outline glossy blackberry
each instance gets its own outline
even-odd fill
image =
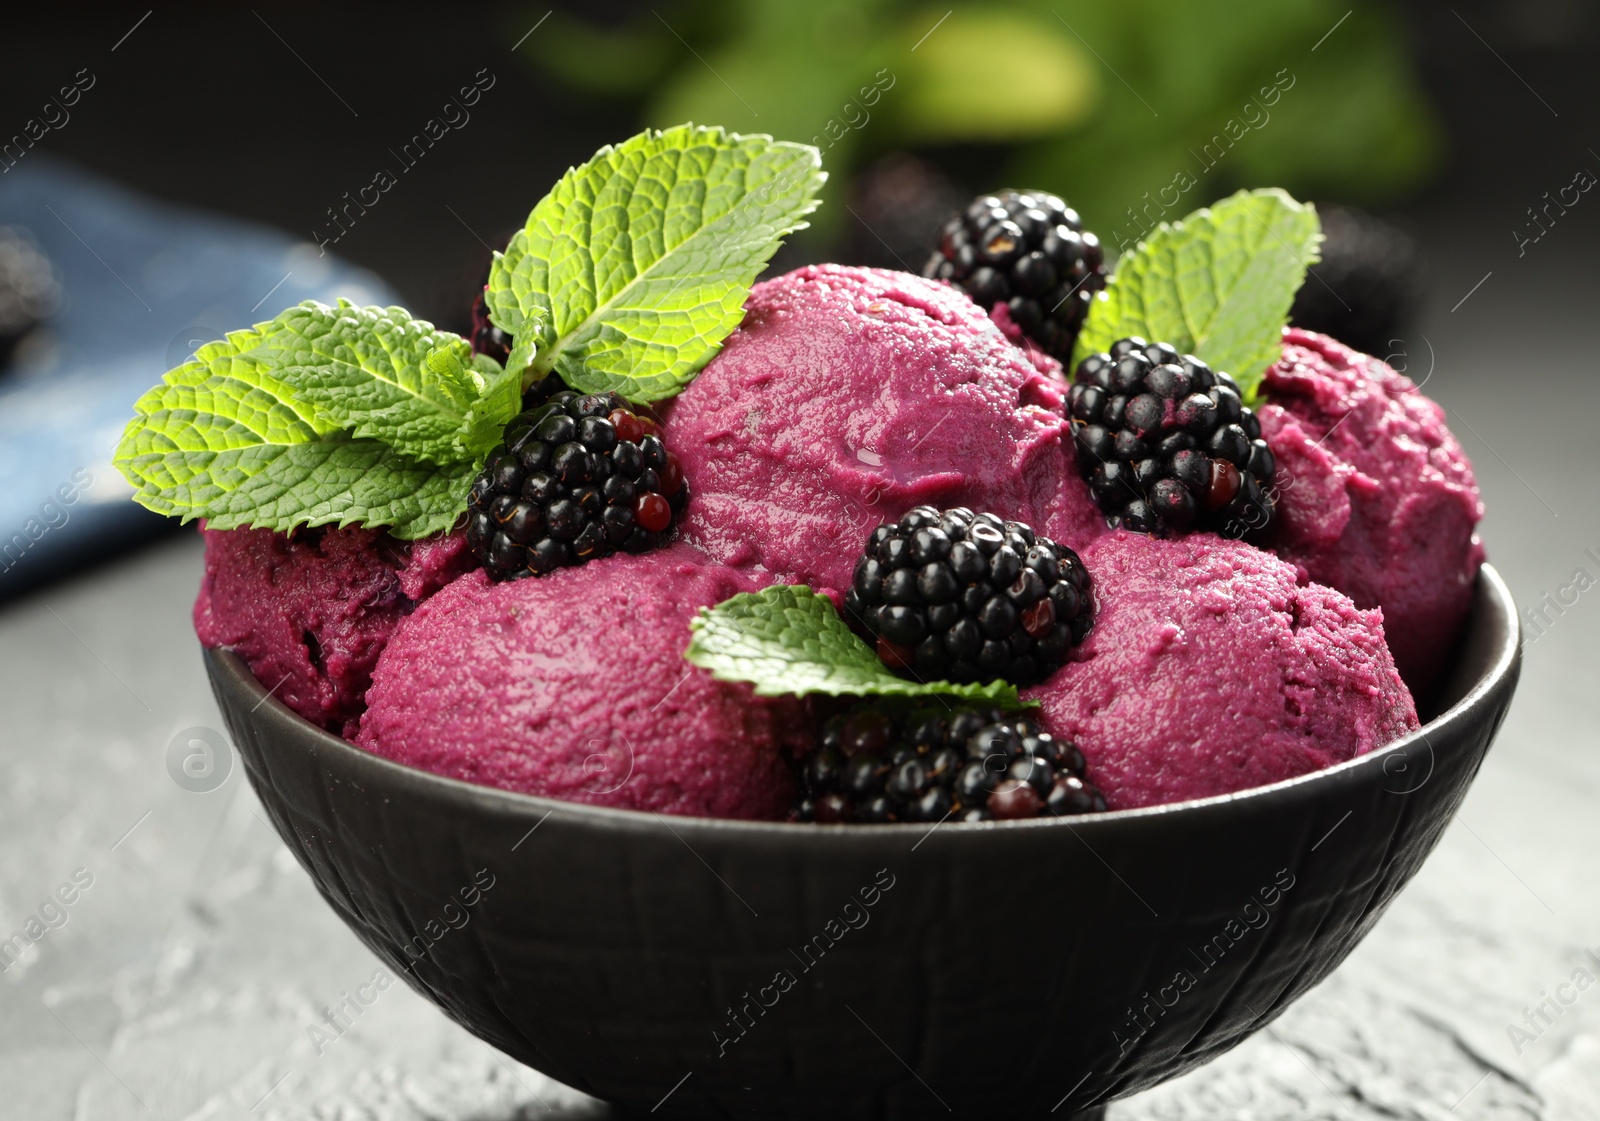
[[[673,519],[689,496],[676,456],[666,449],[652,420],[636,415],[617,394],[581,395],[563,388],[551,393],[549,379],[531,388],[523,403],[534,402],[507,425],[503,444],[492,452],[470,491],[466,534],[468,543],[494,579],[511,579],[544,574],[562,566],[578,564],[619,551],[639,553],[666,543]]]
[[[1404,348],[1404,337],[1425,293],[1423,253],[1419,241],[1398,227],[1355,209],[1317,204],[1324,235],[1319,262],[1313,266],[1292,303],[1290,324],[1327,334],[1357,350],[1385,358]]]
[[[510,335],[496,326],[490,321],[485,298],[486,289],[479,292],[472,305],[472,322],[470,342],[474,352],[484,354],[503,364],[509,356],[513,341]]]
[[[1235,538],[1266,526],[1272,517],[1275,461],[1251,409],[1244,406],[1236,382],[1191,355],[1179,355],[1172,346],[1132,337],[1116,341],[1109,352],[1088,356],[1077,366],[1067,407],[1074,431],[1078,465],[1109,524],[1142,533],[1168,535],[1191,529],[1209,529]]]
[[[947,220],[940,232],[938,247],[924,266],[923,276],[954,282],[987,311],[1004,302],[1012,322],[1042,349],[1066,363],[1095,293],[1106,285],[1104,254],[1097,236],[1083,230],[1078,214],[1059,197],[1043,192],[1008,191],[979,197]]]
[[[943,511],[923,505],[874,531],[855,569],[852,587],[846,595],[846,614],[853,626],[871,636],[884,663],[919,679],[965,682],[1003,678],[1018,684],[1037,683],[1062,664],[1069,649],[1084,639],[1093,624],[1089,576],[1075,551],[1036,534],[1029,526],[960,507]]]
[[[910,703],[882,700],[859,704],[825,722],[819,746],[799,762],[799,792],[793,815],[798,821],[867,823],[965,821],[1072,815],[1106,810],[1105,799],[1086,775],[1085,757],[1075,745],[1044,732],[1035,714],[984,707],[913,707]]]

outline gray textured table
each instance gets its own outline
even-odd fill
[[[22,1121],[287,1118],[502,1121],[526,1117],[604,1117],[605,1107],[498,1056],[401,985],[389,988],[334,1042],[314,1046],[307,1030],[378,966],[321,901],[266,823],[238,768],[211,792],[184,790],[167,774],[166,747],[181,728],[219,725],[187,619],[200,568],[199,542],[187,536],[0,610],[0,938],[31,926],[41,936],[0,979],[0,1118]],[[1200,1072],[1111,1108],[1113,1121],[1152,1118],[1600,1118],[1600,988],[1560,988],[1580,970],[1600,978],[1600,739],[1588,717],[1600,664],[1600,591],[1583,592],[1528,648],[1521,694],[1473,793],[1429,864],[1347,965],[1266,1031]],[[1579,567],[1600,578],[1600,521],[1593,498],[1598,442],[1587,428],[1600,413],[1600,352],[1582,331],[1597,294],[1578,234],[1497,273],[1457,311],[1448,310],[1481,274],[1482,263],[1435,250],[1437,304],[1409,349],[1412,372],[1441,400],[1475,462],[1491,512],[1483,530],[1492,556],[1525,606],[1570,584]],[[1572,998],[1548,1026],[1524,1018],[1545,997]],[[69,906],[46,903],[76,876]]]

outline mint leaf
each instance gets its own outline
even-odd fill
[[[513,335],[516,346],[507,367],[519,370],[531,362],[535,377],[554,370],[570,387],[589,393],[615,391],[635,401],[656,401],[678,393],[739,323],[751,284],[787,234],[804,226],[824,178],[816,148],[684,124],[662,132],[646,131],[616,146],[602,148],[589,162],[568,172],[536,207],[492,267],[486,300],[494,323]]]
[[[289,309],[257,328],[261,341],[248,355],[274,368],[277,377],[293,389],[295,398],[312,406],[320,420],[353,436],[378,439],[408,457],[444,464],[484,455],[498,440],[500,431],[517,411],[519,379],[485,356],[474,355],[467,340],[411,317],[403,308],[361,307],[341,299],[334,308],[310,300]]]
[[[269,352],[259,328],[231,333],[226,341],[209,343],[138,401],[112,462],[136,490],[134,499],[154,511],[188,520],[204,516],[218,530],[249,525],[280,530],[327,523],[387,526],[396,537],[413,538],[447,530],[465,509],[467,492],[482,457],[437,466],[408,457],[377,440],[351,437],[320,418],[259,354]]]
[[[1203,208],[1174,223],[1163,223],[1120,261],[1110,285],[1095,298],[1074,352],[1074,365],[1085,356],[1108,349],[1116,339],[1134,335],[1168,343],[1235,377],[1249,402],[1266,370],[1281,356],[1281,333],[1295,294],[1318,257],[1322,231],[1315,210],[1278,189],[1239,192],[1209,208]]]
[[[469,461],[441,466],[408,459],[379,441],[341,437],[313,443],[231,450],[200,457],[185,454],[178,463],[165,457],[157,470],[182,470],[189,476],[181,486],[136,493],[135,500],[160,513],[183,518],[205,517],[211,529],[231,529],[245,526],[281,530],[332,523],[385,527],[396,538],[411,539],[449,531],[466,507],[466,495],[479,466]],[[150,459],[118,465],[135,485],[139,471],[151,466]]]
[[[470,459],[481,460],[501,441],[506,425],[520,412],[522,387],[519,367],[508,366],[502,370],[489,356],[474,354],[473,369],[484,381],[482,392],[469,409],[464,430],[458,437],[458,444]],[[454,356],[446,352],[434,352],[429,361],[455,361]]]
[[[944,681],[921,683],[895,676],[839,616],[830,600],[805,586],[775,585],[757,593],[740,593],[711,608],[703,608],[690,625],[692,638],[684,657],[722,681],[750,682],[758,696],[818,693],[837,695],[952,695],[1016,708],[1021,704],[1014,685],[998,680],[985,684],[957,684]]]

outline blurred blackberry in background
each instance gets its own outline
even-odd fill
[[[1088,479],[1092,495],[1112,526],[1161,536],[1194,528],[1215,530],[1233,538],[1266,527],[1275,509],[1270,493],[1275,475],[1275,460],[1252,410],[1244,406],[1236,383],[1229,374],[1215,371],[1193,355],[1180,355],[1172,345],[1131,337],[1115,341],[1109,352],[1090,355],[1078,365],[1068,397],[1068,414],[1074,433],[1079,471]]]
[[[479,326],[487,317],[479,315],[479,303],[492,263],[492,253],[476,240],[471,240],[471,247],[432,273],[425,291],[421,292],[416,312],[439,328],[462,336],[472,342]],[[489,240],[490,245],[502,250],[521,226],[503,229]],[[493,354],[492,349],[479,352]]]
[[[503,364],[509,356],[513,341],[510,335],[490,322],[486,302],[486,287],[475,299],[472,306],[471,332],[469,340],[474,352],[486,355]]]
[[[1095,234],[1083,231],[1078,214],[1057,196],[1043,192],[1010,190],[974,199],[963,211],[950,217],[940,231],[938,247],[923,266],[924,277],[948,280],[962,288],[985,312],[1004,302],[1012,322],[1045,352],[1067,363],[1095,292],[1106,287],[1104,252]]]
[[[60,291],[53,267],[26,230],[0,225],[0,371],[8,365],[20,340],[39,323],[54,313],[59,302]]]
[[[1355,349],[1382,358],[1398,346],[1425,293],[1425,262],[1419,241],[1398,227],[1354,208],[1316,204],[1324,235],[1320,262],[1314,266],[1295,298],[1290,314],[1291,325],[1327,334]]]
[[[937,166],[905,152],[889,153],[857,174],[850,185],[842,263],[914,272],[950,212],[961,207],[966,196]]]
[[[799,793],[793,816],[799,821],[864,823],[966,821],[1072,815],[1106,810],[1103,794],[1086,778],[1086,760],[1076,745],[1043,731],[1036,713],[966,705],[951,707],[881,699],[859,704],[825,722],[820,746],[800,761]]]
[[[557,393],[570,392],[562,379],[556,374],[550,373],[524,390],[521,399],[521,411],[525,413],[545,403]],[[624,404],[625,409],[633,407]]]

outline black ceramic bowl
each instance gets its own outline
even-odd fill
[[[1163,1081],[1220,1054],[1272,1019],[1343,960],[1431,851],[1468,788],[1508,708],[1520,669],[1516,612],[1504,583],[1486,566],[1438,718],[1390,747],[1317,774],[1230,796],[1084,818],[962,825],[814,826],[682,818],[590,807],[468,785],[384,761],[316,728],[281,706],[229,652],[205,654],[214,689],[254,786],[277,828],[331,905],[370,948],[461,1024],[499,1049],[567,1084],[617,1104],[666,1116],[826,1119],[1067,1116]]]

